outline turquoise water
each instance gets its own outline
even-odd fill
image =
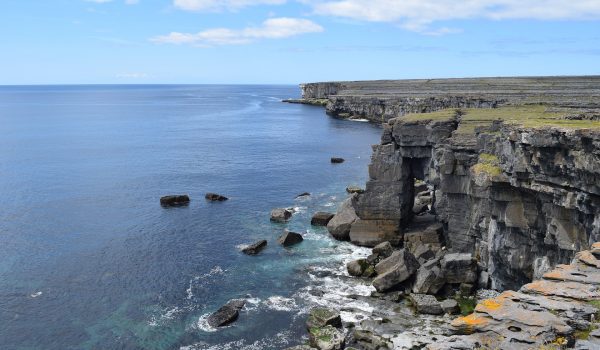
[[[365,184],[371,148],[380,138],[380,129],[368,123],[337,120],[327,117],[321,108],[280,103],[280,99],[299,96],[297,86],[56,86],[48,87],[0,87],[0,287],[0,349],[277,349],[301,343],[305,335],[304,322],[307,310],[320,298],[310,287],[341,266],[341,261],[357,251],[348,244],[332,241],[324,229],[310,226],[310,216],[317,210],[333,211],[346,196],[344,189],[348,184]],[[234,325],[218,330],[210,329],[203,320],[230,298],[247,297],[249,302]],[[277,245],[276,238],[285,227],[305,233],[305,242],[288,250]],[[160,195],[188,192],[192,200],[188,207],[164,209],[159,204]],[[296,207],[299,211],[287,225],[269,223],[269,212],[273,207]],[[259,239],[268,239],[268,248],[258,256],[247,256],[239,252],[240,247]],[[231,200],[221,203],[207,203],[202,196],[209,191],[227,195]],[[329,163],[330,156],[346,157],[346,162],[337,166]],[[305,199],[294,199],[297,194],[307,191],[314,195]]]

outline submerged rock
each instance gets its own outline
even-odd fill
[[[331,159],[331,163],[336,164],[343,163],[345,160],[342,158],[336,157],[332,157]]]
[[[224,201],[228,200],[228,198],[219,194],[213,193],[206,193],[205,195],[205,199],[211,201]]]
[[[311,195],[312,194],[308,192],[304,192],[296,196],[296,198],[306,197]]]
[[[276,208],[271,211],[270,218],[271,221],[276,222],[282,223],[286,222],[292,217],[293,211],[285,208]]]
[[[301,234],[294,232],[292,232],[286,229],[282,235],[278,238],[278,243],[279,243],[285,247],[297,244],[303,241],[303,238]]]
[[[259,241],[254,243],[242,249],[242,252],[249,255],[255,255],[257,254],[264,249],[267,245],[267,241],[265,240],[261,240]]]
[[[207,320],[208,324],[212,327],[219,327],[224,326],[230,323],[236,321],[239,315],[239,311],[244,307],[246,301],[242,299],[233,299],[226,304],[220,308],[214,313],[209,316]]]
[[[164,196],[160,198],[160,204],[163,206],[181,206],[189,204],[190,200],[189,196],[187,195],[167,195],[169,196]]]
[[[326,226],[329,222],[334,216],[334,214],[326,212],[318,212],[313,215],[313,216],[311,220],[311,225],[318,226]]]
[[[329,232],[335,239],[345,241],[349,240],[349,237],[351,226],[358,218],[355,212],[352,202],[352,198],[349,198],[344,201],[335,215],[331,219],[328,223],[327,228]]]

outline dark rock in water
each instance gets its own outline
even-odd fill
[[[340,240],[346,241],[350,239],[350,232],[351,226],[358,218],[355,212],[352,202],[352,198],[348,198],[348,199],[344,201],[338,211],[328,223],[327,228],[329,232],[335,239]]]
[[[303,238],[301,234],[294,232],[289,231],[286,229],[283,234],[278,238],[278,242],[282,245],[285,246],[289,246],[297,244],[303,241]]]
[[[319,328],[327,326],[332,326],[337,328],[341,328],[342,324],[341,317],[339,312],[335,310],[324,308],[313,308],[310,312],[306,324],[308,330],[310,331],[311,328]]]
[[[372,249],[372,253],[376,255],[380,258],[383,259],[387,258],[391,256],[394,250],[390,242],[386,241],[377,245]]]
[[[245,300],[241,299],[233,299],[226,304],[220,308],[214,313],[209,316],[207,320],[208,324],[212,327],[219,327],[224,326],[236,320],[239,315],[239,311],[243,308],[245,304]]]
[[[206,193],[205,195],[205,199],[211,201],[224,201],[228,200],[228,198],[224,196],[214,193]]]
[[[308,192],[303,192],[305,193],[302,193],[296,196],[296,198],[299,198],[309,196],[312,194]]]
[[[320,350],[344,350],[345,340],[344,334],[341,331],[334,327],[329,325],[321,328],[316,327],[309,329],[309,339],[310,345]]]
[[[423,314],[427,314],[438,315],[445,313],[444,312],[440,304],[434,296],[425,294],[410,294],[410,299],[413,304],[419,313]]]
[[[181,206],[189,204],[190,200],[189,196],[187,195],[167,195],[169,196],[164,196],[160,198],[160,204],[163,206]]]
[[[291,347],[284,349],[285,350],[312,350],[316,349],[312,347],[307,345],[299,345]]]
[[[419,264],[415,257],[408,251],[402,248],[401,250],[395,251],[390,257],[383,260],[376,265],[375,269],[378,275],[373,281],[373,285],[379,293],[391,290],[399,286],[403,282],[407,280],[416,272],[419,267]]]
[[[267,241],[265,240],[261,240],[257,242],[250,245],[249,246],[242,249],[242,252],[249,255],[255,255],[257,254],[264,249],[267,245]]]
[[[336,164],[343,163],[345,160],[343,158],[333,157],[331,159],[331,163]]]
[[[349,186],[346,188],[346,192],[353,194],[356,193],[361,194],[359,193],[364,193],[364,189],[361,188],[357,186]]]
[[[456,300],[452,299],[446,299],[440,303],[440,305],[443,311],[448,314],[454,314],[458,313],[460,309],[459,308],[458,303]]]
[[[291,218],[293,213],[291,210],[283,208],[276,208],[271,211],[270,218],[271,221],[276,222],[282,223],[286,222]]]
[[[313,215],[313,216],[311,220],[311,225],[318,226],[326,226],[329,222],[334,216],[334,214],[326,212],[318,212]]]

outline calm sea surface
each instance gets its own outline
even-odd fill
[[[280,103],[280,99],[299,95],[297,86],[58,86],[54,87],[0,87],[0,349],[279,349],[304,342],[306,311],[323,299],[311,288],[339,270],[343,260],[356,253],[356,247],[330,240],[325,229],[310,226],[310,216],[317,210],[333,211],[346,196],[345,187],[350,184],[364,185],[372,144],[379,142],[380,129],[367,123],[336,120],[326,116],[321,108]],[[206,316],[230,299],[242,297],[249,300],[235,325],[215,331],[206,325]],[[285,250],[275,240],[285,227],[305,233],[305,242]],[[159,204],[159,196],[187,192],[193,200],[188,207],[164,209]],[[287,225],[269,223],[269,211],[275,207],[296,207],[298,212]],[[268,247],[259,257],[240,254],[239,247],[260,239],[268,239]],[[225,194],[231,200],[221,203],[207,203],[202,196],[209,191]],[[345,163],[333,166],[328,160],[332,155],[347,158]],[[307,191],[313,194],[309,199],[294,199],[297,194]]]

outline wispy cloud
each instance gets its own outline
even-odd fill
[[[286,0],[173,0],[173,5],[178,8],[187,11],[219,11],[224,10],[235,11],[245,7],[256,5],[278,5],[286,3]]]
[[[196,33],[185,33],[173,32],[167,35],[159,36],[149,39],[156,43],[179,44],[186,44],[203,47],[226,45],[232,45],[247,44],[262,39],[280,39],[310,33],[322,32],[324,29],[319,25],[307,19],[290,18],[282,17],[280,18],[271,18],[264,21],[261,26],[255,27],[249,27],[239,30],[224,28],[217,28],[209,29]]]
[[[146,73],[138,72],[128,72],[124,73],[119,73],[115,75],[116,78],[123,79],[144,79],[149,77],[150,76]]]
[[[433,23],[440,21],[472,19],[490,19],[494,20],[515,19],[558,20],[584,20],[600,18],[600,1],[594,0],[466,0],[462,1],[450,0],[341,0],[334,1],[325,0],[300,0],[312,7],[315,14],[372,22],[390,22],[399,24],[403,28],[425,34],[439,35],[455,32],[456,29],[446,28],[434,29],[430,28]]]

